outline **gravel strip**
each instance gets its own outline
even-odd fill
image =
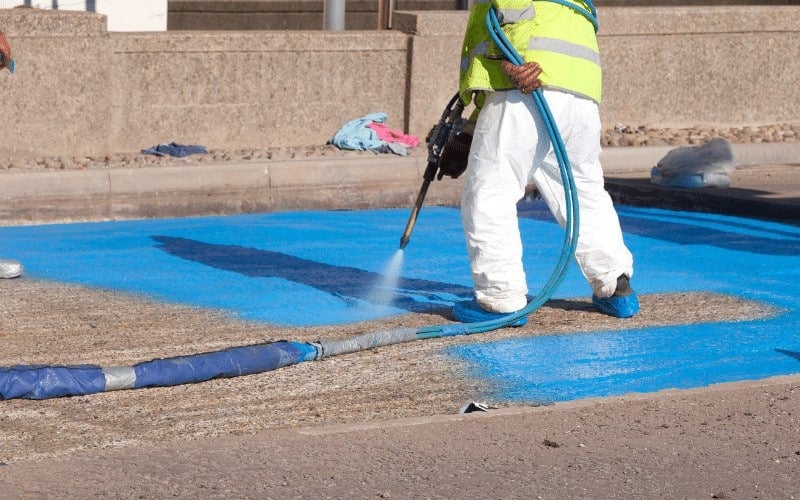
[[[499,407],[519,405],[492,400],[481,380],[466,375],[471,367],[457,363],[446,351],[454,345],[544,335],[623,330],[648,327],[765,318],[780,312],[768,306],[734,297],[707,293],[641,295],[642,313],[625,321],[598,313],[588,299],[551,300],[522,327],[501,329],[476,335],[425,340],[376,348],[259,374],[170,387],[111,392],[86,396],[37,401],[16,399],[0,402],[0,464],[80,453],[90,450],[182,441],[224,435],[247,435],[264,430],[323,426],[457,413],[469,401],[485,401]],[[150,359],[191,354],[284,339],[302,342],[349,337],[376,330],[450,323],[447,308],[436,314],[409,314],[356,324],[290,328],[237,320],[222,312],[158,302],[142,297],[75,285],[22,278],[0,281],[0,346],[0,366],[19,364],[76,364],[127,365]]]
[[[102,156],[75,156],[71,157],[45,156],[30,158],[0,158],[0,172],[74,170],[145,167],[162,166],[194,165],[232,161],[279,161],[295,159],[328,157],[333,158],[342,158],[362,156],[374,156],[375,152],[342,150],[330,144],[306,146],[252,149],[211,149],[208,154],[197,154],[182,158],[166,156],[162,157],[137,152],[112,153]],[[800,123],[737,127],[723,127],[701,126],[690,128],[658,128],[618,124],[602,133],[601,140],[602,147],[657,146],[683,146],[703,144],[713,138],[723,138],[734,144],[759,143],[798,142],[800,135]],[[412,156],[428,155],[425,147],[417,147],[410,152]]]

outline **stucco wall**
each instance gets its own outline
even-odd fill
[[[0,155],[13,158],[40,155],[69,155],[135,151],[162,142],[200,143],[212,148],[240,148],[324,144],[345,121],[379,110],[389,114],[388,125],[424,137],[456,89],[461,39],[467,13],[455,11],[396,12],[394,31],[240,31],[141,33],[107,33],[103,15],[18,9],[0,12],[0,18],[12,41],[18,72],[0,74],[0,104],[4,118],[0,123]],[[616,123],[682,126],[701,124],[741,125],[800,121],[800,96],[795,91],[800,65],[800,6],[747,7],[609,7],[601,10],[600,44],[603,53],[605,96],[600,112],[607,127]]]
[[[321,29],[323,25],[323,10],[324,0],[170,0],[168,4],[168,30],[276,30],[280,29],[307,30]],[[796,5],[798,0],[594,0],[597,8],[612,7],[650,7],[659,6],[682,7],[692,6],[701,7],[711,6],[772,5]],[[345,21],[346,29],[377,29],[379,25],[378,13],[379,0],[347,0]],[[394,0],[395,11],[432,10],[456,10],[467,7],[472,0]]]
[[[170,0],[168,7],[168,30],[317,30],[323,28],[323,12],[325,0]],[[347,30],[379,29],[378,11],[380,2],[376,0],[348,0],[345,4],[345,26]],[[394,0],[395,11],[422,10],[456,10],[460,0]],[[390,1],[384,0],[387,7]]]
[[[599,11],[599,41],[604,72],[604,94],[600,115],[607,128],[617,124],[686,127],[700,124],[719,125],[751,125],[800,121],[800,96],[794,83],[800,75],[800,6],[748,6],[718,7],[648,7],[636,8],[608,7]],[[437,119],[443,105],[454,92],[458,74],[459,46],[467,14],[460,12],[418,12],[396,14],[396,28],[414,34],[409,102],[411,130],[420,131]]]

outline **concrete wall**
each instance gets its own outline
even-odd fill
[[[323,28],[323,0],[170,0],[168,8],[168,30],[314,30]],[[594,0],[597,7],[640,7],[669,6],[673,7],[735,5],[796,5],[798,0]],[[345,22],[346,29],[377,29],[379,24],[378,16],[379,0],[347,0]],[[458,10],[459,6],[469,5],[472,0],[395,0],[395,11],[436,10]]]
[[[604,69],[605,98],[601,108],[603,121],[609,126],[617,122],[681,127],[700,123],[725,125],[800,122],[800,94],[795,89],[800,70],[800,6],[756,7],[752,6],[696,8],[608,8],[602,11],[600,43]]]
[[[25,6],[40,9],[51,9],[56,2],[56,10],[90,11],[102,14],[107,17],[107,23],[109,31],[165,31],[167,26],[167,0],[95,0],[91,1],[81,0],[61,0],[57,2],[50,0],[0,0],[0,10],[20,6]]]
[[[795,82],[800,74],[800,6],[757,7],[753,6],[718,7],[648,7],[634,8],[608,7],[599,11],[600,28],[599,37],[604,74],[604,97],[600,116],[608,129],[616,124],[686,127],[697,125],[751,125],[800,121],[800,97]],[[412,72],[410,76],[409,128],[418,132],[437,119],[443,105],[454,92],[458,73],[458,49],[462,35],[465,14],[460,12],[418,12],[396,14],[396,29],[412,34]]]
[[[18,72],[0,72],[0,158],[134,152],[161,142],[199,143],[214,149],[324,144],[344,122],[370,112],[388,112],[388,125],[424,137],[456,89],[460,45],[467,13],[455,11],[396,12],[394,31],[239,31],[140,33],[107,33],[102,15],[75,12],[16,9],[0,12],[0,18],[11,39]],[[800,6],[740,7],[687,8],[607,8],[602,10],[600,39],[605,71],[605,99],[600,111],[607,127],[618,123],[681,127],[702,124],[734,125],[799,122],[800,94],[795,91],[800,65]]]
[[[0,156],[15,158],[50,155],[101,154],[111,152],[133,152],[163,142],[199,143],[212,148],[237,148],[323,144],[348,120],[379,110],[388,113],[391,127],[404,129],[404,120],[409,37],[401,32],[191,32],[134,34],[105,32],[103,16],[87,13],[14,9],[0,14],[13,46],[18,71],[0,73],[0,105],[5,119],[0,122]]]
[[[204,144],[210,147],[247,148],[323,144],[347,121],[375,111],[386,111],[394,128],[403,128],[404,105],[406,91],[405,76],[409,71],[407,57],[408,37],[400,33],[358,32],[333,33],[329,32],[208,32],[204,33],[168,33],[164,35],[111,36],[110,41],[114,70],[110,76],[110,88],[115,90],[112,111],[111,143],[119,151],[136,151],[143,146],[172,141]]]
[[[48,154],[107,153],[113,147],[109,134],[110,127],[109,114],[114,101],[113,90],[110,85],[113,53],[109,51],[109,39],[104,16],[90,13],[31,9],[13,9],[0,12],[0,21],[9,38],[17,69],[16,73],[0,72],[0,138],[0,153],[3,157],[20,158]]]
[[[317,30],[323,28],[323,0],[170,0],[168,8],[168,30]],[[379,29],[378,0],[349,0],[346,2],[345,25],[347,30]],[[395,11],[421,10],[456,10],[459,0],[395,0]]]

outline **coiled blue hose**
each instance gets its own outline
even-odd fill
[[[550,277],[538,295],[521,310],[495,320],[477,323],[460,323],[417,328],[402,328],[385,331],[370,332],[345,340],[322,340],[312,343],[282,341],[265,344],[229,348],[221,351],[147,361],[131,366],[70,365],[66,366],[24,365],[0,368],[0,400],[16,398],[37,399],[84,395],[114,390],[170,386],[205,381],[215,378],[261,373],[298,363],[366,349],[374,347],[424,339],[464,335],[490,331],[509,326],[538,309],[549,299],[563,280],[576,248],[579,228],[579,212],[577,192],[565,146],[541,89],[531,93],[535,104],[542,117],[557,158],[565,194],[565,235],[559,259]],[[519,65],[525,62],[505,37],[493,7],[487,14],[486,25],[492,39],[511,63]],[[585,16],[589,15],[595,27],[594,8],[590,0],[591,13],[566,0],[547,0],[570,7]]]
[[[484,332],[512,325],[522,318],[532,313],[544,304],[553,294],[564,278],[569,264],[573,258],[578,239],[579,225],[579,208],[577,192],[571,167],[564,143],[554,118],[542,92],[541,88],[537,88],[532,94],[536,106],[543,120],[558,161],[561,178],[565,193],[565,235],[559,259],[550,277],[538,295],[521,310],[498,319],[485,322],[437,327],[423,328],[419,335],[424,338],[436,337],[437,328],[448,329],[462,328],[464,334]],[[492,39],[507,60],[516,65],[524,64],[524,60],[509,42],[502,29],[494,8],[487,11],[486,26]],[[565,1],[556,1],[556,3],[567,5],[577,10],[578,6]],[[596,18],[593,23],[596,27]]]

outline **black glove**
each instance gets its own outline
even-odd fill
[[[462,131],[449,138],[445,144],[440,155],[439,164],[439,172],[438,179],[440,180],[445,175],[449,176],[456,179],[466,170],[472,137],[472,135]]]

